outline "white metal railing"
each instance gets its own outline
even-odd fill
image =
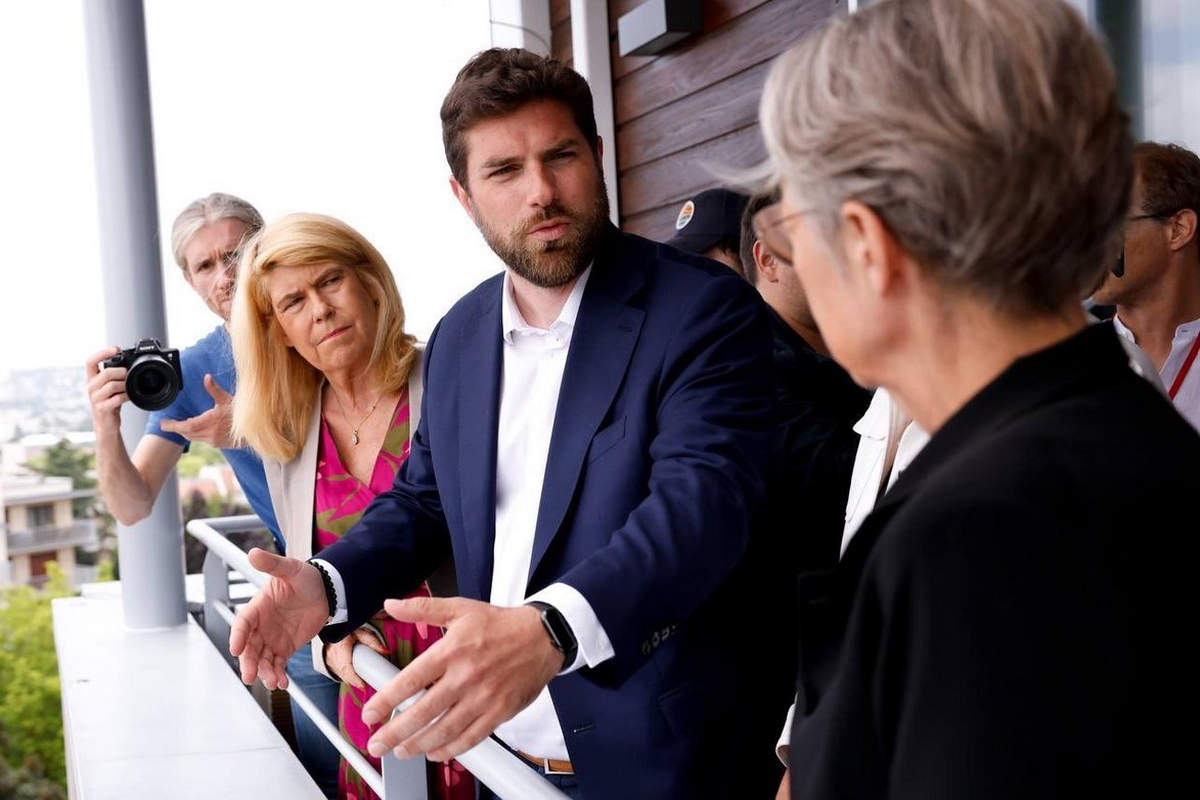
[[[235,615],[229,595],[229,569],[239,573],[260,589],[270,577],[251,566],[246,553],[225,537],[229,534],[262,528],[262,521],[255,514],[232,517],[194,520],[185,526],[188,533],[203,543],[208,549],[204,564],[204,627],[210,639],[236,670],[235,660],[228,654],[229,635]],[[292,680],[286,690],[347,761],[383,800],[402,800],[427,797],[424,759],[419,757],[402,762],[389,752],[382,758],[383,773],[374,770],[357,749],[342,736],[335,722],[328,719]],[[514,800],[563,800],[566,796],[492,738],[487,738],[455,759],[499,797]],[[355,645],[352,655],[354,668],[364,682],[378,690],[400,673],[394,665],[364,645]],[[422,691],[397,706],[397,714],[419,700]]]

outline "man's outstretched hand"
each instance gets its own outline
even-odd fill
[[[220,449],[229,449],[237,446],[231,432],[233,396],[227,393],[215,380],[211,374],[204,374],[204,386],[214,401],[214,407],[200,414],[186,420],[162,420],[161,427],[165,430],[182,436],[190,441],[200,441]]]
[[[395,619],[446,627],[444,636],[414,660],[365,704],[362,717],[367,724],[385,719],[391,710],[421,689],[428,689],[420,700],[382,726],[368,742],[369,752],[377,756],[392,748],[403,759],[425,752],[430,760],[446,762],[479,743],[499,725],[527,706],[563,667],[563,655],[553,647],[535,607],[503,608],[465,598],[413,598],[385,601],[385,611]]]
[[[286,688],[288,683],[285,667],[289,656],[315,636],[328,621],[328,606],[322,579],[316,567],[294,558],[278,556],[254,547],[248,554],[251,564],[257,569],[273,577],[238,613],[230,634],[230,653],[238,658],[243,682],[250,685],[258,676],[268,689]]]

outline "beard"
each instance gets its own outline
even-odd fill
[[[513,272],[536,286],[550,288],[565,285],[581,274],[592,261],[597,242],[608,220],[609,208],[605,184],[601,176],[596,198],[589,208],[572,210],[555,200],[506,233],[491,227],[476,209],[476,223],[489,246]],[[564,235],[553,241],[541,241],[529,238],[530,231],[554,218],[567,218],[572,224]]]

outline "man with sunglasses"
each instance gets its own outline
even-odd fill
[[[1195,365],[1200,347],[1200,243],[1197,236],[1197,211],[1200,207],[1200,157],[1179,145],[1141,142],[1134,149],[1135,183],[1125,229],[1123,248],[1116,266],[1093,297],[1097,303],[1116,306],[1113,324],[1120,335],[1140,346],[1154,363],[1174,405],[1193,426],[1200,430],[1200,368]]]

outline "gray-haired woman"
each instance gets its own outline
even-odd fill
[[[799,700],[791,742],[792,793],[798,797],[1020,798],[1155,795],[1188,761],[1161,716],[1184,696],[1182,644],[1154,628],[1182,630],[1192,619],[1188,575],[1195,562],[1194,525],[1179,526],[1179,510],[1200,493],[1200,439],[1155,389],[1134,374],[1111,326],[1087,326],[1080,302],[1114,259],[1131,185],[1130,134],[1103,47],[1074,10],[1058,0],[889,0],[837,20],[787,52],[773,68],[762,102],[763,129],[781,203],[760,213],[755,228],[776,257],[793,263],[831,353],[864,385],[882,386],[932,438],[862,524],[835,573],[803,584]]]

